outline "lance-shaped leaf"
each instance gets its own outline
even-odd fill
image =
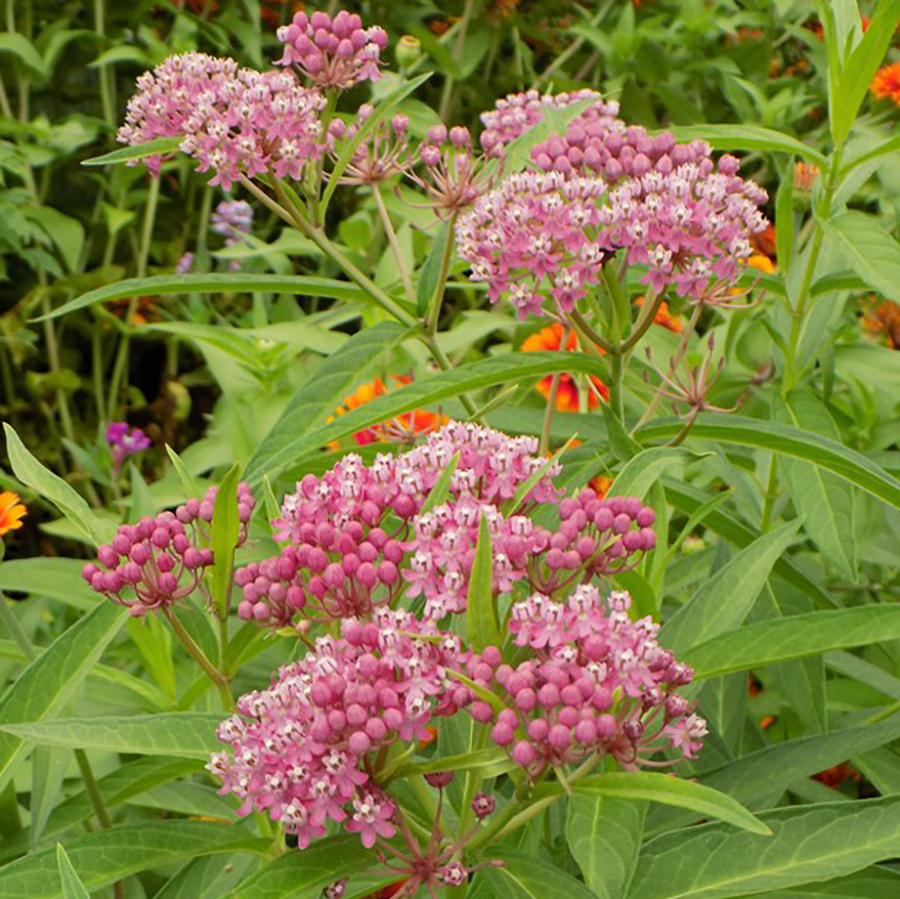
[[[73,867],[61,842],[57,847],[57,865],[61,883],[63,899],[91,899],[82,881]]]
[[[480,522],[476,550],[468,587],[467,604],[468,640],[475,652],[482,652],[488,645],[499,646],[501,641],[492,587],[493,579],[493,557],[491,537],[487,517],[482,515]]]
[[[210,576],[210,585],[212,597],[221,618],[225,619],[228,610],[234,565],[234,555],[239,536],[240,526],[237,497],[237,491],[240,474],[240,466],[236,462],[219,486],[216,496],[211,529],[211,537],[214,562]]]

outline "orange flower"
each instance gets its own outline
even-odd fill
[[[557,351],[561,349],[564,329],[562,324],[555,323],[529,336],[523,343],[520,350],[528,352]],[[556,410],[563,412],[577,412],[580,408],[579,388],[574,378],[570,374],[564,373],[560,377],[556,400]],[[597,393],[592,390],[588,393],[587,401],[589,410],[596,408],[599,402],[597,392],[604,400],[608,399],[608,388],[598,377],[590,376]],[[546,376],[535,385],[537,390],[545,399],[549,399],[552,385],[552,376]],[[570,331],[566,347],[567,352],[577,350],[577,339],[574,331]]]
[[[437,739],[438,731],[436,727],[432,726],[425,726],[426,735],[418,741],[418,750],[421,751],[431,744]]]
[[[0,538],[11,531],[16,530],[22,527],[22,519],[27,513],[26,507],[20,503],[20,498],[15,492],[5,491],[0,496]]]
[[[811,191],[816,177],[819,173],[819,167],[800,161],[796,161],[794,169],[794,178],[793,185],[795,190],[807,193]]]
[[[654,323],[662,326],[675,333],[680,333],[683,329],[683,323],[679,317],[673,315],[669,310],[667,303],[663,301],[654,318]],[[638,306],[643,306],[645,300],[645,296],[639,296],[635,301]]]
[[[861,779],[860,773],[853,768],[849,762],[844,762],[824,770],[813,775],[813,779],[831,788],[835,788],[843,782],[847,780],[852,780],[858,783]]]
[[[877,98],[890,98],[895,104],[900,105],[900,61],[883,67],[877,72],[871,83],[870,89]]]
[[[881,331],[885,333],[888,346],[893,349],[900,349],[900,304],[889,300],[884,300],[879,303],[874,297],[870,297],[864,304],[863,327],[873,336],[878,336]]]
[[[388,421],[354,434],[354,438],[359,446],[379,442],[412,443],[418,435],[436,430],[450,420],[447,416],[423,410],[414,410],[399,415]],[[364,384],[354,393],[344,398],[344,404],[336,409],[336,415],[342,415],[388,393],[388,389],[379,377],[374,381]],[[412,377],[396,375],[392,378],[401,386],[411,383]],[[340,446],[334,443],[329,446],[336,451]],[[328,417],[327,422],[334,421],[333,417]]]
[[[749,257],[747,261],[747,265],[767,274],[774,274],[777,270],[776,263],[769,257],[760,253],[756,253]]]
[[[605,497],[613,483],[613,478],[600,475],[595,477],[589,482],[589,486],[596,494],[599,500]]]

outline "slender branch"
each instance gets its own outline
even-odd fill
[[[169,607],[165,607],[165,614],[176,634],[188,652],[203,670],[218,689],[225,708],[230,710],[234,703],[228,679],[210,661],[184,627],[181,622]]]
[[[372,187],[373,196],[393,255],[408,299],[414,303],[416,295],[412,283],[409,271],[396,233],[393,226],[381,192],[379,184],[375,183]]]
[[[456,213],[454,212],[448,223],[448,234],[441,260],[438,278],[434,293],[430,300],[426,321],[426,333],[432,337],[437,331],[440,314],[446,292],[446,287],[455,244],[454,235],[454,227],[456,219]]]
[[[553,374],[545,411],[539,448],[539,456],[545,456],[549,450],[550,434],[562,372],[557,372]],[[567,337],[569,332],[565,332]]]
[[[577,310],[573,310],[571,314],[571,318],[578,328],[587,338],[604,352],[609,355],[616,355],[617,351],[616,346],[605,339],[591,327],[581,313]]]

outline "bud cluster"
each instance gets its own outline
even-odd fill
[[[414,160],[408,142],[409,120],[405,115],[398,114],[389,119],[378,122],[370,135],[359,144],[339,180],[340,184],[377,184],[407,170]],[[358,110],[354,120],[349,126],[341,119],[333,119],[328,128],[328,144],[332,154],[336,159],[343,150],[344,144],[352,141],[374,112],[374,108],[369,104],[363,104]]]

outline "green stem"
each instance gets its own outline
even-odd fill
[[[460,24],[459,30],[456,36],[456,42],[454,50],[454,57],[458,63],[462,60],[466,35],[473,11],[474,5],[474,0],[466,0],[466,2]],[[439,110],[439,116],[442,121],[446,121],[448,116],[453,95],[454,77],[450,74],[446,75]]]
[[[454,232],[454,227],[456,219],[456,213],[454,212],[448,223],[448,234],[441,260],[438,278],[434,293],[430,302],[425,323],[426,333],[430,336],[434,336],[437,332],[441,310],[445,296],[450,267],[453,257],[453,251],[455,247]]]
[[[610,407],[616,417],[624,423],[624,390],[623,386],[624,368],[622,356],[617,353],[611,356],[610,365],[610,374],[609,397]]]
[[[83,749],[74,749],[74,755],[85,785],[85,789],[98,820],[103,829],[110,829],[113,824],[101,794],[91,766],[86,754]],[[124,889],[121,881],[115,881],[113,885],[114,899],[124,899]]]
[[[188,652],[217,687],[225,709],[232,710],[234,703],[228,680],[210,661],[193,639],[170,608],[166,606],[165,613],[174,631]]]
[[[547,400],[543,422],[541,437],[539,447],[539,455],[542,457],[548,453],[550,441],[550,433],[555,410],[559,386],[562,374],[561,372],[555,372],[552,377],[550,389]],[[567,340],[562,343],[563,348],[566,344]],[[566,332],[566,339],[567,337],[570,332]]]
[[[768,530],[771,522],[774,504],[777,497],[778,487],[778,458],[776,453],[772,453],[769,468],[760,525],[760,529],[763,534]]]
[[[554,73],[567,63],[570,58],[582,47],[586,39],[586,35],[581,35],[547,67],[543,73],[536,78],[535,87],[539,86],[550,79]],[[614,0],[608,0],[608,2],[601,8],[590,22],[589,27],[593,29],[597,28],[614,2]]]
[[[616,346],[608,341],[593,329],[578,310],[573,310],[570,316],[572,322],[576,325],[578,330],[587,338],[589,342],[594,344],[605,353],[610,356],[616,355],[617,351]]]
[[[116,118],[113,97],[114,83],[112,79],[113,71],[111,65],[105,65],[99,71],[99,82],[103,115],[106,122],[110,127],[114,127]],[[96,33],[102,37],[105,36],[105,0],[94,0],[94,20]]]
[[[374,183],[371,188],[378,212],[384,227],[388,242],[395,260],[407,298],[411,302],[415,302],[416,295],[412,283],[409,271],[396,233],[394,229],[378,183]]]

